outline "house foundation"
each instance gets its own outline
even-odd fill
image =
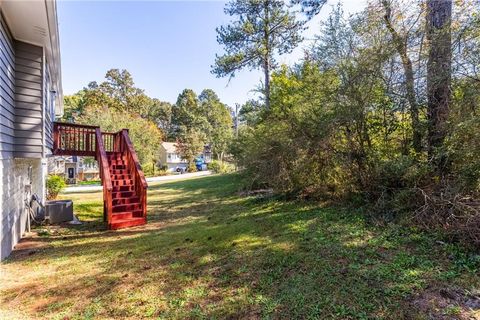
[[[1,241],[0,260],[2,260],[9,255],[24,233],[26,229],[27,219],[27,212],[25,204],[25,199],[31,199],[31,194],[37,194],[43,201],[45,198],[45,189],[44,185],[45,177],[45,170],[42,165],[42,159],[32,159],[10,158],[8,159],[0,159],[0,176],[2,179],[0,186],[0,193],[2,198],[0,204],[0,219],[1,223],[0,236]]]

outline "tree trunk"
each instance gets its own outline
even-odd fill
[[[422,138],[422,134],[420,126],[418,106],[415,90],[414,76],[412,63],[407,52],[407,36],[401,37],[395,29],[391,20],[391,4],[389,0],[381,0],[386,12],[384,18],[386,26],[392,36],[393,42],[398,54],[400,55],[405,76],[406,96],[410,106],[410,110],[412,130],[412,144],[415,151],[420,152],[422,148],[421,142]]]
[[[270,2],[267,0],[264,5],[265,5],[265,12],[264,23],[265,21],[264,30],[265,53],[264,58],[264,73],[265,89],[264,87],[265,93],[265,101],[266,109],[269,110],[270,108],[270,67],[271,69],[270,60],[271,53],[270,44],[270,16],[269,12]]]
[[[439,150],[442,146],[447,133],[447,122],[451,92],[451,62],[452,58],[451,47],[451,32],[452,0],[427,0],[427,39],[429,43],[429,52],[427,66],[427,85],[428,107],[428,150],[429,156],[436,164],[441,171],[445,168],[445,157],[440,154]]]
[[[265,62],[264,70],[265,84],[265,98],[266,108],[267,110],[270,109],[270,67],[268,59],[268,57]]]

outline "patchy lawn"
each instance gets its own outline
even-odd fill
[[[102,225],[102,201],[100,193],[68,194],[75,202],[75,210],[80,219],[88,222],[80,226],[38,228],[37,235],[23,242],[11,258],[1,265],[0,280],[0,318],[43,318],[60,319],[147,318],[174,319],[197,318],[222,319],[226,318],[343,319],[432,319],[480,319],[479,276],[480,259],[478,255],[468,254],[455,246],[439,242],[434,236],[393,226],[381,229],[367,225],[359,214],[311,203],[289,203],[276,200],[239,196],[236,175],[225,175],[151,185],[149,192],[149,222],[147,226],[107,232]]]

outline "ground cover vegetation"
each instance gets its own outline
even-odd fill
[[[264,98],[246,103],[239,113],[239,135],[230,150],[242,168],[250,189],[272,188],[275,192],[296,198],[342,201],[364,207],[367,215],[377,222],[406,221],[445,232],[454,241],[461,241],[474,249],[480,247],[480,223],[479,90],[480,9],[477,1],[446,1],[370,0],[364,10],[354,15],[346,15],[341,4],[335,6],[318,31],[313,42],[309,42],[303,59],[290,66],[271,64],[273,58],[297,45],[300,28],[292,27],[306,21],[322,10],[323,1],[296,1],[290,6],[285,1],[230,1],[225,12],[232,16],[232,22],[218,30],[220,44],[224,45],[225,53],[217,57],[213,72],[221,76],[234,75],[233,71],[246,67],[259,68],[270,74],[262,87]],[[279,35],[268,31],[278,25],[287,26],[290,33]],[[263,53],[250,59],[250,51]],[[281,11],[284,18],[275,21]]]
[[[37,236],[27,239],[0,268],[0,318],[15,319],[290,319],[471,319],[479,316],[480,300],[478,296],[480,261],[460,245],[439,241],[438,235],[424,232],[415,227],[400,227],[394,224],[383,227],[371,225],[360,210],[351,210],[310,201],[280,201],[276,196],[250,195],[238,191],[242,177],[230,174],[150,185],[148,193],[148,225],[136,228],[114,231],[104,230],[102,192],[64,193],[61,198],[73,199],[75,212],[83,222],[82,226],[44,227],[35,230]]]

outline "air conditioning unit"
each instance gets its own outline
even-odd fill
[[[53,201],[47,201],[45,206],[47,219],[49,219],[49,223],[55,223],[66,222],[74,220],[73,211],[73,204],[72,200],[57,200]]]

